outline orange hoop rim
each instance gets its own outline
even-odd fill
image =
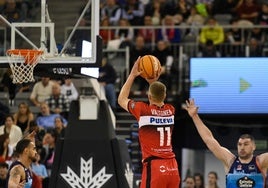
[[[23,62],[26,64],[34,65],[34,64],[38,63],[38,60],[40,56],[44,53],[42,50],[30,49],[10,49],[6,51],[6,53],[9,58],[13,58],[13,56],[16,57],[23,57],[25,61]],[[10,62],[12,62],[11,60]]]
[[[10,49],[8,50],[7,50],[6,54],[9,55],[19,55],[24,56],[31,55],[29,56],[38,55],[42,55],[44,52],[42,50],[30,49]]]

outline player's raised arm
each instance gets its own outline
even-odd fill
[[[142,73],[138,71],[138,65],[140,58],[139,56],[138,58],[134,64],[128,77],[126,81],[122,87],[118,97],[118,103],[121,107],[127,111],[128,111],[128,101],[130,100],[129,98],[129,94],[133,83],[136,77],[140,75]]]
[[[195,104],[194,100],[192,99],[186,101],[186,105],[183,106],[184,109],[187,110],[188,113],[192,119],[196,127],[198,132],[202,139],[205,143],[208,148],[215,156],[216,157],[223,162],[225,170],[226,174],[227,173],[230,167],[230,166],[235,158],[235,155],[230,152],[227,148],[221,146],[218,142],[214,137],[212,133],[203,122],[200,118],[198,114],[198,108]]]
[[[261,168],[263,172],[267,172],[268,168],[268,152],[261,154],[258,156],[258,159],[260,163],[260,168]]]

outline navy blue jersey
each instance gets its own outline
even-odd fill
[[[226,176],[226,188],[264,188],[265,184],[265,178],[260,169],[258,165],[256,160],[256,156],[255,155],[249,163],[241,163],[241,162],[237,156],[231,167],[227,175]]]
[[[8,188],[8,183],[10,174],[10,170],[15,166],[19,165],[23,166],[25,173],[25,180],[26,182],[24,188],[31,188],[32,186],[32,176],[31,171],[27,168],[19,161],[16,161],[12,163],[9,169],[7,177],[7,183],[6,187]],[[22,179],[21,182],[23,181]]]

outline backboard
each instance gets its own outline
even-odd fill
[[[99,35],[99,1],[89,0],[85,0],[84,4],[80,1],[67,0],[63,1],[62,0],[45,2],[47,0],[41,0],[41,2],[38,10],[36,22],[16,22],[10,23],[1,14],[0,17],[6,24],[8,28],[4,28],[5,36],[10,35],[10,41],[7,40],[4,46],[4,51],[10,49],[39,49],[44,51],[44,54],[34,70],[34,74],[42,76],[49,74],[67,75],[75,73],[76,74],[80,74],[80,69],[83,67],[93,67],[95,68],[100,66],[102,55],[102,41]],[[0,68],[8,68],[9,64],[7,56],[4,53],[0,58]],[[88,25],[81,27],[81,23],[87,12],[90,12],[89,16],[86,17],[89,18]],[[59,18],[60,16],[65,17],[66,21],[65,26]],[[83,33],[82,38],[76,39],[82,31]],[[83,47],[83,39],[87,47]],[[37,40],[32,36],[37,35]],[[72,29],[66,30],[67,26]],[[60,10],[64,8],[65,10]],[[77,40],[82,40],[78,42]]]

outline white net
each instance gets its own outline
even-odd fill
[[[8,59],[9,63],[13,76],[13,83],[16,84],[26,83],[35,81],[33,73],[36,65],[40,59],[41,55],[43,52],[42,51],[34,50],[27,50],[23,49],[25,50],[8,50],[6,54],[7,54]]]

